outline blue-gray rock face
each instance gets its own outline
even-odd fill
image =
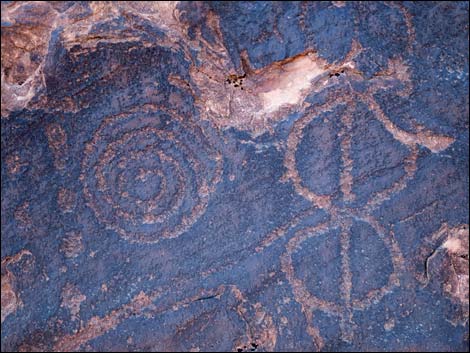
[[[469,117],[468,78],[469,40],[468,2],[101,2],[2,2],[1,235],[1,351],[468,351],[469,347]]]

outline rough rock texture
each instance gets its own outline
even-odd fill
[[[3,2],[2,6],[1,65],[1,351],[331,351],[344,350],[469,351],[468,193],[469,189],[468,2],[314,2]]]

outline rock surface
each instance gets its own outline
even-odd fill
[[[2,2],[1,185],[1,351],[416,351],[469,351],[468,193],[469,189],[468,2],[172,2]]]

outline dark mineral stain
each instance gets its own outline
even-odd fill
[[[469,351],[468,215],[469,196],[468,2],[167,2],[2,2],[1,183],[1,351]]]

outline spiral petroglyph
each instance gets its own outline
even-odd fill
[[[105,118],[93,137],[86,145],[81,177],[88,206],[93,209],[99,221],[126,239],[134,242],[155,243],[162,239],[175,238],[188,230],[205,211],[210,195],[221,176],[222,160],[220,154],[209,148],[203,130],[191,125],[187,119],[157,107],[148,105],[123,113]]]

